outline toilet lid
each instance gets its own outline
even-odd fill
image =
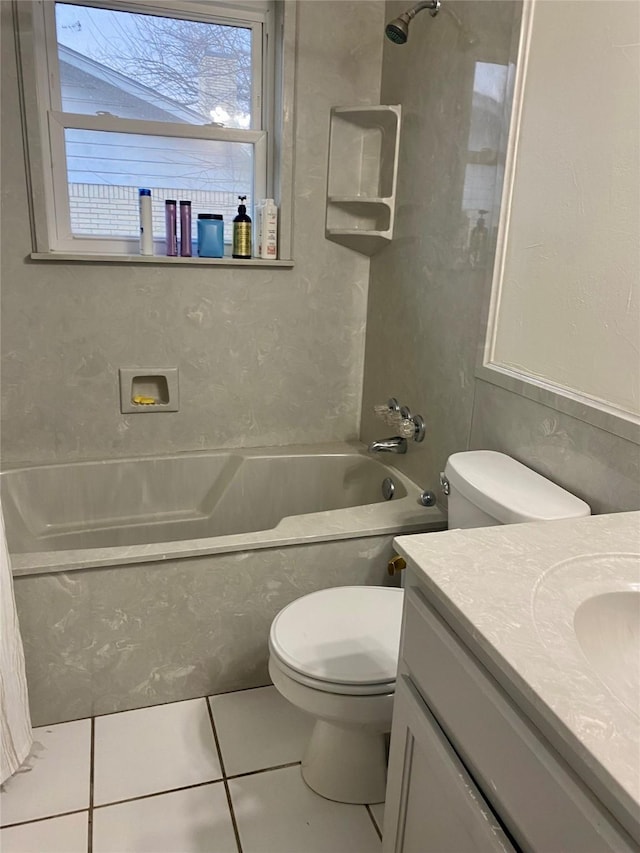
[[[270,650],[287,666],[303,675],[322,681],[354,685],[391,683],[395,681],[398,662],[403,598],[402,589],[358,586],[333,588],[314,592],[294,601],[277,614],[272,624],[270,634]]]

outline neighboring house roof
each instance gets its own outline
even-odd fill
[[[59,43],[58,47],[62,95],[66,110],[90,115],[104,110],[120,117],[162,121],[177,121],[201,125],[205,121],[201,114],[120,73]]]
[[[165,188],[177,185],[185,190],[234,191],[251,183],[252,157],[246,146],[211,140],[171,138],[86,131],[69,128],[64,134],[69,182],[123,186],[137,186],[141,177],[148,188]],[[200,113],[183,106],[152,89],[69,48],[59,45],[59,62],[63,103],[66,111],[92,115],[103,111],[122,118],[189,123],[202,126],[206,121]]]

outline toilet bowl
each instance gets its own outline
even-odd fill
[[[302,762],[302,776],[309,787],[326,798],[347,803],[376,803],[385,801],[387,738],[391,725],[400,636],[403,597],[401,589],[357,586],[326,589],[303,596],[281,610],[271,625],[269,670],[274,686],[288,701],[317,719]]]
[[[302,763],[302,774],[309,787],[326,798],[347,803],[375,803],[384,801],[386,769],[386,733],[390,732],[398,657],[403,596],[401,590],[381,587],[338,587],[309,594],[289,604],[275,618],[271,628],[269,671],[276,689],[293,704],[316,717],[316,723]],[[469,451],[451,455],[440,479],[448,499],[450,529],[580,517],[591,513],[586,503],[510,457],[493,451]]]

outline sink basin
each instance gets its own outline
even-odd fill
[[[569,674],[575,665],[584,667],[585,676],[589,670],[607,690],[612,702],[623,705],[636,716],[640,716],[640,565],[640,553],[604,553],[573,556],[552,566],[539,577],[533,593],[532,612],[538,637],[552,654],[556,662],[563,660]]]
[[[640,714],[640,590],[624,590],[603,593],[588,598],[579,605],[574,614],[573,627],[581,650],[599,677],[617,698],[636,714]]]

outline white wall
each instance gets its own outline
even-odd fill
[[[425,419],[427,430],[423,443],[410,442],[407,454],[391,460],[425,488],[437,490],[438,476],[450,454],[468,448],[475,387],[474,376],[486,285],[494,255],[492,239],[480,264],[470,261],[470,218],[474,225],[479,213],[469,207],[495,194],[499,205],[503,151],[499,150],[503,130],[505,140],[510,112],[506,80],[514,31],[519,31],[520,2],[462,0],[452,3],[456,18],[443,11],[433,19],[424,11],[411,24],[409,41],[401,47],[386,40],[383,56],[382,102],[403,104],[395,233],[390,245],[371,258],[362,421],[362,439],[369,441],[391,435],[384,423],[373,415],[373,407],[393,396]],[[486,98],[478,90],[478,71],[489,65],[504,69],[501,84]],[[482,197],[469,201],[471,187],[470,172],[476,172],[484,154],[488,154]],[[405,0],[387,2],[386,17],[389,21],[407,9]],[[486,220],[491,230],[500,213],[495,207]],[[495,150],[482,152],[489,145]]]
[[[640,37],[640,3],[614,0],[604,3],[540,0],[535,5],[523,102],[501,295],[498,311],[493,362],[576,391],[636,415],[640,414]]]

